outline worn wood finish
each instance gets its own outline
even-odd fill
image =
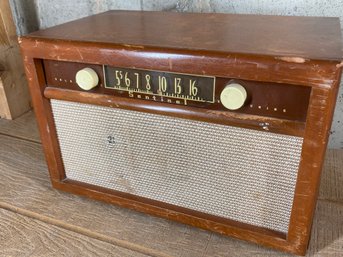
[[[60,181],[65,178],[64,170],[61,174],[61,169],[63,166],[56,131],[54,125],[50,103],[48,99],[43,97],[45,86],[45,78],[42,63],[40,60],[34,59],[25,59],[24,61],[27,77],[28,75],[29,84],[33,101],[34,110],[37,117],[42,117],[36,121],[38,121],[38,127],[40,132],[42,145],[43,144],[45,155],[48,165],[51,178],[54,181]]]
[[[253,15],[215,14],[211,13],[203,14],[193,13],[121,11],[110,11],[51,28],[33,33],[31,37],[46,39],[53,39],[94,42],[114,44],[130,47],[142,48],[146,46],[164,49],[174,49],[201,50],[228,53],[236,52],[257,55],[301,57],[307,59],[340,60],[342,56],[336,56],[341,50],[341,45],[339,25],[339,18],[289,17]],[[295,58],[295,61],[301,62],[303,60]]]
[[[292,211],[288,237],[288,240],[299,246],[299,251],[304,254],[306,250],[306,242],[308,242],[311,230],[313,214],[315,209],[315,205],[319,190],[320,177],[329,135],[331,123],[337,96],[341,73],[338,73],[336,82],[331,89],[323,88],[313,88],[310,103],[308,117],[306,124],[305,134],[302,152],[302,159],[300,164]]]
[[[227,112],[211,110],[206,110],[199,108],[181,106],[151,102],[135,99],[127,100],[127,98],[96,94],[87,92],[81,92],[56,88],[47,87],[44,92],[44,96],[49,99],[57,99],[105,106],[137,111],[142,111],[151,113],[167,115],[184,118],[234,126],[249,128],[263,131],[263,124],[268,123],[270,132],[299,136],[304,136],[305,122],[292,121],[267,117],[263,117],[245,114],[240,114],[232,112]]]
[[[157,95],[153,99],[151,95],[141,92],[129,93],[129,91],[116,90],[105,87],[106,68],[101,65],[97,65],[84,63],[66,62],[47,60],[43,60],[46,82],[49,87],[53,87],[61,89],[67,89],[76,91],[85,92],[77,84],[75,80],[75,74],[80,70],[84,68],[92,68],[97,74],[99,78],[99,85],[88,92],[104,95],[116,96],[137,99],[137,94],[139,94],[143,100],[147,96],[151,102],[168,103],[167,100],[170,100],[170,104],[184,105],[192,107],[198,107],[205,111],[220,111],[227,114],[227,110],[220,102],[220,95],[222,91],[228,83],[237,83],[243,86],[247,92],[247,100],[240,109],[229,112],[236,115],[243,114],[254,115],[259,116],[305,122],[309,99],[311,91],[311,87],[306,87],[286,84],[238,80],[228,77],[216,77],[213,82],[213,85],[209,84],[204,86],[213,86],[213,102],[205,102],[193,101],[189,99],[185,101],[182,100],[177,104],[175,98],[168,98],[167,94],[162,97]],[[143,70],[136,70],[141,79],[144,77]],[[131,90],[137,89],[132,82]],[[174,80],[167,79],[169,84]],[[137,80],[131,77],[131,81]],[[197,88],[203,87],[198,84]],[[152,104],[145,101],[147,105]],[[143,85],[142,80],[139,84]],[[211,76],[210,73],[205,76]],[[293,102],[297,102],[296,106]]]
[[[86,28],[93,28],[93,17],[41,32],[20,39],[25,61],[26,73],[28,77],[45,153],[53,186],[59,189],[117,204],[200,227],[297,254],[305,254],[309,238],[320,178],[321,168],[326,147],[341,71],[341,52],[337,45],[339,41],[337,21],[321,19],[299,20],[293,17],[281,17],[278,28],[289,37],[290,44],[277,44],[272,52],[262,48],[263,52],[250,52],[248,48],[234,44],[226,48],[224,46],[217,51],[208,45],[190,45],[185,41],[178,42],[178,47],[168,46],[162,41],[152,45],[143,41],[138,45],[124,44],[118,41],[92,40],[92,35],[97,33],[82,34],[82,38],[78,38],[75,29],[82,31]],[[42,63],[39,59],[46,59],[110,65],[122,67],[152,69],[195,74],[208,74],[239,79],[310,86],[312,90],[304,133],[304,142],[289,230],[286,238],[236,224],[229,224],[217,219],[216,221],[205,219],[194,213],[189,214],[181,210],[173,210],[167,207],[139,201],[139,199],[128,199],[116,193],[67,181],[65,177],[50,106],[47,96],[100,104],[102,102],[96,95],[88,93],[62,92],[56,89],[47,89]],[[265,17],[255,19],[257,23],[265,25],[263,37],[274,42],[276,17]],[[106,20],[109,15],[118,20],[125,19],[129,25],[136,12],[111,12],[104,15],[98,15]],[[327,52],[313,51],[312,47],[321,42],[326,45]],[[328,33],[328,37],[323,41],[317,38],[316,42],[311,42],[318,33]],[[125,106],[131,108],[129,104],[123,104],[119,98],[112,103],[114,108]],[[172,111],[179,117],[190,118],[176,107]],[[167,20],[180,16],[165,13],[163,17],[168,16]],[[194,28],[194,38],[204,35]],[[141,31],[156,30],[149,27],[139,27]],[[223,22],[232,16],[219,15]],[[148,20],[151,13],[139,13]],[[189,19],[191,24],[192,16],[185,15],[183,21]],[[238,120],[244,120],[245,116],[237,117]],[[235,16],[239,20],[246,16]],[[266,122],[269,118],[259,117]],[[138,100],[131,103],[139,104]],[[80,23],[85,25],[80,29]],[[209,38],[203,37],[203,42]],[[298,48],[293,42],[298,42]],[[305,20],[310,22],[298,23]],[[115,32],[111,29],[108,34]],[[172,24],[177,24],[176,19]],[[256,38],[261,38],[254,34]],[[279,37],[277,42],[281,42]]]
[[[31,107],[30,103],[30,99],[21,56],[19,50],[16,32],[12,17],[9,1],[7,0],[1,0],[0,3],[0,72],[4,71],[0,77],[0,117],[8,119],[13,119],[28,111]]]
[[[170,49],[161,49],[157,47],[122,45],[89,42],[69,41],[63,41],[55,39],[45,39],[26,36],[18,39],[25,56],[44,59],[108,65],[131,68],[134,67],[144,69],[157,69],[172,72],[177,72],[195,74],[211,74],[215,76],[257,81],[282,83],[309,86],[322,86],[331,85],[336,78],[335,75],[338,71],[339,67],[336,66],[340,61],[325,61],[310,59],[299,63],[297,59],[286,59],[281,56],[250,55],[238,52],[228,53],[214,52],[202,50]],[[67,48],[67,52],[62,50]],[[264,65],[257,65],[260,63]]]
[[[91,198],[100,199],[125,207],[162,217],[210,230],[223,234],[227,234],[229,230],[236,231],[239,233],[246,233],[245,238],[256,238],[261,237],[267,241],[270,238],[280,238],[280,243],[282,243],[286,237],[283,233],[278,232],[267,229],[254,226],[231,220],[226,219],[188,209],[173,205],[157,201],[120,192],[113,190],[105,189],[100,187],[66,179],[62,184],[58,183],[54,185],[56,188],[77,194],[83,194]]]
[[[57,191],[51,188],[48,174],[41,145],[25,140],[21,140],[8,136],[0,136],[0,173],[2,178],[0,182],[0,208],[14,206],[10,209],[27,210],[26,213],[36,213],[46,224],[41,225],[45,228],[50,226],[50,219],[57,220],[67,233],[58,233],[60,240],[67,240],[71,234],[78,240],[82,235],[90,237],[91,235],[85,234],[79,235],[80,231],[88,230],[94,233],[104,235],[100,238],[111,239],[112,245],[121,240],[163,253],[170,256],[186,256],[193,257],[204,256],[208,257],[217,256],[292,256],[262,247],[236,240],[203,230],[121,208],[85,198]],[[339,166],[343,161],[343,150],[329,150],[326,156],[321,187],[321,195],[333,195],[330,201],[322,200],[318,202],[309,248],[306,256],[341,256],[343,244],[343,226],[342,222],[343,200],[335,197],[341,188],[337,187],[329,188],[334,184],[337,177],[342,177],[343,173]],[[18,225],[12,218],[0,233],[10,240],[11,227]],[[45,248],[52,249],[57,245],[53,242],[48,240],[44,234],[39,233],[46,244]],[[16,247],[20,252],[27,249],[23,241],[17,241]],[[78,256],[82,248],[73,248]],[[8,245],[3,245],[2,250],[10,249]],[[48,234],[55,235],[57,228]],[[29,216],[25,220],[37,217]],[[92,241],[92,239],[85,239],[85,241]],[[95,248],[101,244],[96,244]],[[113,255],[117,252],[113,251]]]

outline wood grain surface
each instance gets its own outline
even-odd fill
[[[72,253],[67,256],[78,256],[83,249],[82,245],[89,241],[95,247],[87,248],[82,256],[88,256],[87,249],[93,250],[93,256],[116,256],[116,249],[106,255],[110,245],[134,249],[134,254],[139,250],[159,256],[292,256],[289,255],[185,225],[139,213],[52,189],[50,183],[41,145],[34,142],[36,131],[31,134],[18,124],[25,126],[26,122],[18,120],[15,126],[19,127],[14,131],[21,131],[18,136],[13,132],[10,137],[5,135],[5,127],[11,125],[0,122],[0,172],[0,226],[4,226],[0,230],[1,238],[5,237],[12,238],[18,252],[27,250],[28,245],[27,240],[39,250],[44,248],[38,244],[44,241],[45,249],[54,249],[62,252],[70,249],[65,249],[65,242],[71,242],[70,238],[74,239],[74,246],[70,246]],[[321,183],[320,196],[317,207],[309,249],[307,256],[343,256],[343,192],[342,188],[343,168],[343,150],[328,150]],[[11,250],[11,243],[2,244],[1,239],[0,256],[16,256]],[[23,239],[24,233],[30,234],[32,239]],[[129,255],[123,250],[123,254],[117,256],[139,256],[139,255]],[[122,253],[123,248],[119,248],[118,253]],[[50,239],[56,237],[57,243]],[[29,121],[34,124],[33,120]]]
[[[18,46],[16,30],[13,20],[12,13],[9,0],[1,0],[0,3],[0,70],[4,71],[0,77],[0,117],[9,119],[13,119],[28,111],[31,107],[30,97],[24,72],[24,69],[21,55]]]
[[[32,33],[30,37],[43,38],[53,38],[70,41],[84,41],[137,46],[144,47],[156,47],[175,49],[181,48],[186,49],[219,51],[235,53],[271,55],[309,58],[310,59],[324,59],[341,60],[341,52],[339,24],[339,18],[315,17],[305,17],[249,15],[224,14],[222,13],[211,14],[161,12],[120,11],[116,10],[103,13]]]
[[[81,253],[83,257],[100,256],[135,257],[142,257],[147,255],[142,254],[104,242],[67,230],[18,214],[2,209],[0,209],[0,256],[9,256],[13,257],[30,256],[40,257],[53,256],[64,256],[68,257],[73,256],[80,256]]]
[[[14,137],[21,138],[26,140],[35,142],[40,143],[40,138],[37,125],[36,120],[34,116],[34,112],[31,110],[20,117],[20,118],[13,120],[0,119],[0,134],[9,135]]]
[[[327,151],[326,158],[324,165],[324,170],[322,176],[320,190],[319,195],[319,199],[343,203],[343,149],[338,150],[331,150]]]

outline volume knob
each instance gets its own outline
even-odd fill
[[[99,81],[98,75],[97,74],[93,69],[89,68],[85,68],[83,69],[78,71],[75,78],[76,82],[81,89],[86,90],[90,90],[98,85]]]
[[[226,86],[222,91],[220,95],[220,100],[224,107],[230,110],[236,110],[242,107],[244,104],[247,98],[247,93],[244,87],[241,85],[237,83],[231,83]]]

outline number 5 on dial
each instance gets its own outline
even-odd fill
[[[120,86],[121,79],[123,78],[122,71],[120,71],[116,70],[115,72],[116,86]]]

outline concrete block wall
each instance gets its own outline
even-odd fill
[[[325,16],[340,17],[342,29],[343,27],[343,0],[293,0],[289,1],[279,0],[237,0],[233,1],[225,0],[171,0],[167,1],[159,0],[33,0],[29,1],[15,0],[10,0],[16,23],[18,34],[25,34],[32,31],[49,27],[90,15],[114,9],[139,10],[150,10],[186,12],[212,12],[231,13],[254,14],[279,15],[314,16]],[[333,121],[329,144],[329,148],[343,148],[343,82],[340,89]]]

